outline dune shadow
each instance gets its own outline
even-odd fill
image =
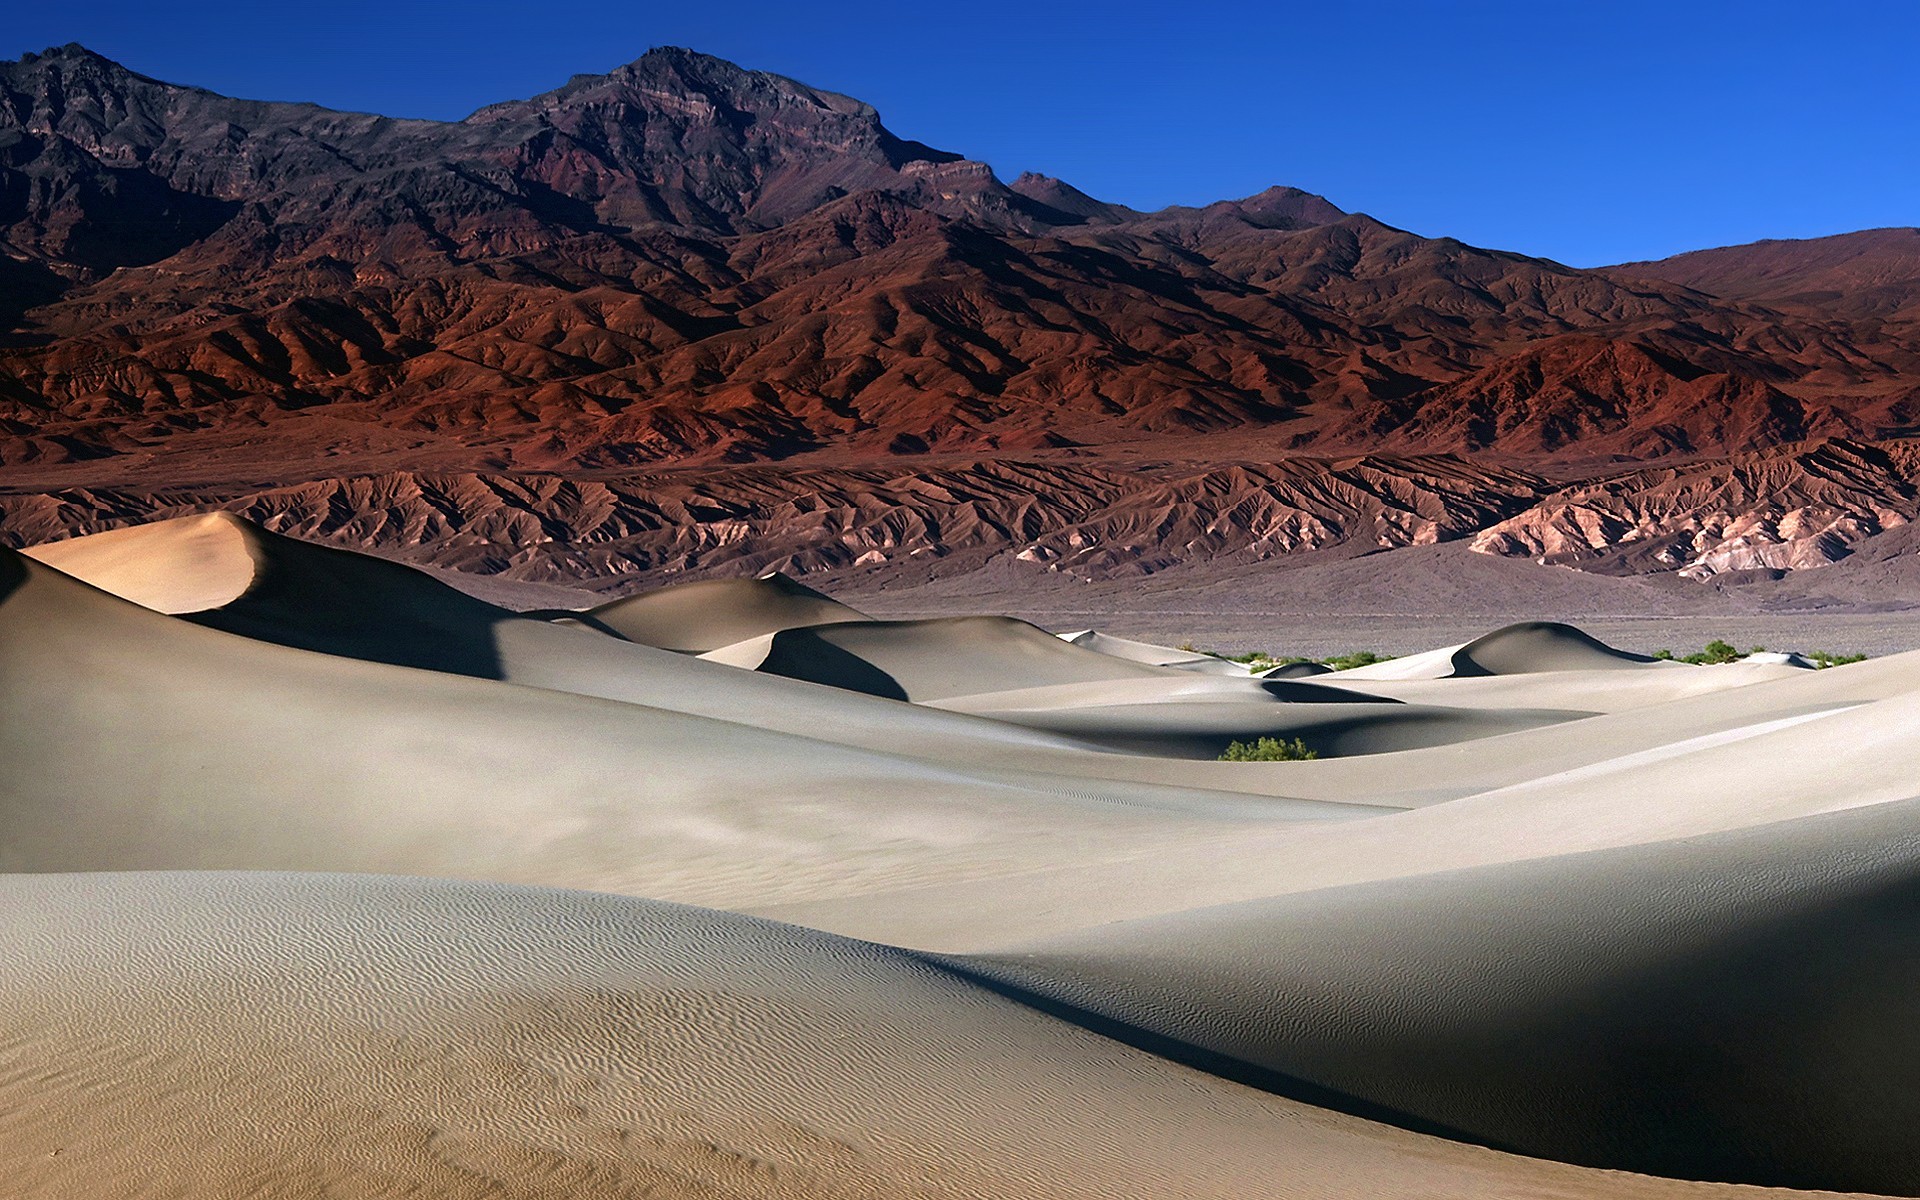
[[[1423,1117],[1153,1031],[1028,990],[980,970],[965,957],[902,950],[941,971],[1014,1002],[1116,1042],[1205,1073],[1302,1103],[1423,1134],[1509,1153],[1523,1153],[1517,1149]]]
[[[1322,684],[1301,682],[1296,679],[1280,679],[1261,677],[1258,686],[1276,699],[1291,703],[1366,703],[1396,705],[1405,701],[1344,687]]]
[[[1910,1017],[1920,969],[1920,849],[1912,800],[1791,821],[1788,828],[1720,833],[1682,847],[1620,847],[1548,862],[1508,864],[1145,918],[1133,932],[1081,931],[1079,945],[978,956],[922,954],[941,969],[1059,1019],[1177,1063],[1317,1107],[1493,1149],[1599,1169],[1725,1184],[1907,1196],[1920,1192],[1919,1028]]]
[[[808,681],[888,699],[906,701],[910,698],[904,687],[890,674],[854,653],[818,636],[810,629],[792,629],[773,634],[767,656],[758,668],[760,672]]]
[[[27,580],[27,571],[21,555],[10,549],[0,548],[0,602],[3,602]]]
[[[496,626],[522,617],[468,596],[408,566],[341,550],[259,534],[267,553],[246,593],[217,609],[182,615],[182,619],[212,629],[298,649],[386,664],[489,679],[503,679],[506,673],[497,648]]]

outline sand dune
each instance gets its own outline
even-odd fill
[[[1572,671],[1619,670],[1638,667],[1669,668],[1675,665],[1610,647],[1572,626],[1557,622],[1534,621],[1506,626],[1466,643],[1338,672],[1346,680],[1403,680],[1477,677]]]
[[[899,622],[872,622],[784,630],[773,634],[757,670],[919,703],[1031,687],[1112,680],[1157,679],[1186,684],[1193,673],[1105,654],[1067,643],[1028,623],[1005,617],[967,617]],[[1259,684],[1243,680],[1246,695],[1258,693]]]
[[[28,556],[132,602],[165,613],[191,613],[219,607],[242,597],[255,584],[260,565],[251,551],[250,525],[227,513],[212,513],[100,533],[32,547],[25,552]],[[352,556],[365,563],[378,561],[362,556]]]
[[[1279,1093],[1546,1158],[1656,1174],[1795,1187],[1826,1186],[1904,1192],[1919,1180],[1920,1042],[1910,1011],[1920,980],[1920,799],[1688,840],[1328,890],[1091,928],[964,964],[997,980],[1093,1015],[1241,1064]],[[1158,1044],[1123,1030],[1121,1040]]]
[[[1206,693],[1166,696],[1159,680],[1060,685],[936,701],[935,707],[987,717],[998,722],[1065,735],[1085,743],[1155,755],[1215,759],[1229,742],[1269,737],[1296,738],[1320,754],[1332,756],[1373,754],[1458,743],[1590,716],[1592,712],[1527,706],[1469,708],[1462,705],[1412,704],[1290,681],[1270,681],[1268,695],[1257,699]]]
[[[666,649],[700,653],[783,629],[867,620],[864,615],[777,572],[754,579],[724,579],[698,582],[636,595],[593,608],[582,615],[592,622],[635,642]]]
[[[15,1193],[336,1195],[1647,1195],[1707,1194],[1680,1179],[1920,1193],[1911,1137],[1920,1048],[1906,1015],[1920,977],[1908,897],[1920,862],[1920,652],[1818,672],[1779,663],[1694,668],[1626,656],[1564,625],[1516,625],[1425,656],[1302,680],[1255,678],[1123,639],[1069,641],[1006,618],[876,622],[779,578],[668,590],[569,618],[518,616],[395,564],[307,545],[222,516],[171,522],[0,557],[0,872],[0,1158]],[[1297,736],[1328,756],[1307,762],[1207,762],[1228,739]]]
[[[1411,703],[1455,706],[1474,710],[1555,707],[1595,712],[1614,712],[1696,696],[1702,696],[1794,677],[1805,669],[1782,664],[1740,662],[1696,669],[1627,671],[1614,669],[1549,671],[1426,680],[1343,680],[1344,671],[1321,681]]]
[[[1215,759],[1232,741],[1270,736],[1299,738],[1323,755],[1368,754],[1457,742],[1590,715],[1583,710],[1516,704],[1470,712],[1459,706],[1412,707],[1370,691],[1291,679],[1254,678],[1243,670],[1223,672],[1147,662],[1145,652],[1122,656],[1052,637],[1024,622],[1003,618],[956,618],[913,622],[870,622],[781,631],[706,654],[709,661],[989,718],[1000,723],[1056,733],[1107,749],[1179,758]]]
[[[1077,1028],[899,951],[724,913],[583,893],[371,877],[232,874],[10,876],[0,880],[0,1040],[9,1055],[0,1083],[0,1164],[9,1194],[26,1196],[529,1197],[1242,1197],[1255,1196],[1638,1197],[1745,1196],[1748,1192],[1597,1173],[1420,1136],[1243,1087]]]
[[[1117,637],[1094,630],[1084,630],[1056,635],[1071,644],[1130,661],[1217,675],[1242,676],[1251,674],[1245,666],[1206,654]]]
[[[253,639],[345,657],[419,667],[640,704],[729,721],[745,717],[753,726],[861,748],[1087,777],[1101,777],[1121,764],[1087,758],[1093,744],[1030,733],[1018,725],[899,706],[855,692],[764,674],[748,674],[625,641],[566,628],[480,603],[408,567],[276,536],[239,520],[169,522],[108,535],[147,578],[195,570],[201,560],[181,554],[180,547],[203,543],[178,536],[183,528],[211,528],[234,570],[252,569],[238,596],[220,608],[189,614],[193,623],[243,634]],[[1188,673],[1154,673],[1149,698],[1174,699],[1217,684]],[[1275,688],[1243,679],[1222,684],[1235,697],[1269,701]],[[1179,771],[1123,772],[1123,781],[1182,783]],[[1240,791],[1275,792],[1244,774],[1216,779]],[[84,546],[91,537],[61,545]]]
[[[0,606],[0,747],[8,766],[0,815],[0,868],[14,870],[141,869],[173,867],[389,871],[581,886],[738,907],[1053,862],[1053,840],[1071,836],[1089,853],[1114,854],[1272,820],[1344,818],[1380,811],[1370,807],[1249,797],[1156,783],[1092,783],[1076,777],[876,751],[663,708],[293,650],[151,614],[18,558],[0,555],[16,573]],[[788,712],[823,724],[885,701],[809,688],[828,704]],[[895,733],[911,741],[912,720],[1005,729],[976,719],[889,704],[907,719]],[[1008,743],[949,736],[978,763],[1006,754]],[[635,689],[679,690],[686,675],[635,677]],[[777,691],[803,685],[734,672],[720,678]],[[549,629],[548,635],[587,645],[622,646],[597,634]],[[692,673],[728,670],[653,650],[659,660]],[[1012,745],[1041,736],[1010,729]]]
[[[1692,838],[1920,795],[1920,770],[1901,748],[1920,715],[1920,692],[1910,690],[1874,703],[1818,708],[1689,738],[1646,736],[1659,722],[1628,726],[1642,748],[1356,824],[1350,830],[1304,828],[1279,834],[1249,828],[1226,854],[1173,846],[1126,863],[1065,864],[1046,877],[1010,873],[991,882],[918,886],[852,903],[821,901],[767,910],[785,919],[920,946],[970,951],[997,931],[1015,940],[1121,920],[1317,889]],[[1312,793],[1315,767],[1364,766],[1325,791],[1356,795],[1355,784],[1418,771],[1440,755],[1486,755],[1495,779],[1505,754],[1538,739],[1549,762],[1554,740],[1611,718],[1603,717],[1434,750],[1293,765],[1302,792]],[[1678,704],[1622,716],[1677,715]]]
[[[1455,677],[1514,674],[1574,670],[1619,670],[1640,667],[1665,668],[1658,660],[1609,647],[1574,627],[1556,622],[1525,622],[1504,627],[1466,644],[1454,653]]]

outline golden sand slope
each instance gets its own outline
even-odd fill
[[[125,528],[29,548],[28,556],[134,603],[165,613],[188,613],[217,608],[238,598],[254,585],[259,565],[252,548],[251,526],[236,516],[221,512]]]

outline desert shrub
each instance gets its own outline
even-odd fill
[[[1178,648],[1246,666],[1256,674],[1278,667],[1301,662],[1315,662],[1337,671],[1349,668],[1370,665],[1391,660],[1392,655],[1381,655],[1371,651],[1360,651],[1318,659],[1300,655],[1276,655],[1266,651],[1253,651],[1232,655],[1210,650],[1195,650],[1191,643],[1182,643]]]
[[[1714,665],[1730,663],[1738,660],[1742,655],[1733,645],[1721,639],[1714,639],[1706,644],[1702,651],[1684,656],[1681,661],[1698,665]]]
[[[1806,653],[1805,657],[1815,663],[1816,667],[1821,669],[1854,663],[1866,660],[1868,656],[1864,654],[1836,654],[1825,651],[1813,651]]]
[[[1261,737],[1251,744],[1239,741],[1233,741],[1219,757],[1220,762],[1260,762],[1313,760],[1319,757],[1318,752],[1310,748],[1299,738],[1285,740],[1272,737]]]
[[[1301,656],[1269,656],[1264,654],[1260,656],[1233,660],[1244,663],[1253,674],[1259,674],[1290,664],[1315,661]]]
[[[1724,639],[1715,639],[1707,644],[1701,651],[1678,657],[1677,661],[1700,665],[1710,665],[1736,662],[1744,655]],[[1802,655],[1820,668],[1842,665],[1865,660],[1868,656],[1863,654],[1841,655],[1825,651],[1810,651]],[[1652,657],[1663,660],[1677,660],[1674,651],[1663,649],[1654,652]],[[1744,654],[1756,654],[1765,652],[1765,647],[1756,645],[1749,648]]]
[[[1377,664],[1391,660],[1393,656],[1380,654],[1370,651],[1360,651],[1318,660],[1323,664],[1336,671]]]

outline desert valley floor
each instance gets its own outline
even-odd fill
[[[1920,653],[1821,669],[1771,660],[1703,666],[1649,660],[1556,622],[1520,623],[1367,667],[1272,672],[1096,631],[1042,628],[995,614],[887,621],[780,576],[704,581],[579,607],[512,612],[399,563],[296,540],[214,513],[0,553],[0,1173],[6,1195],[1035,1197],[1760,1196],[1759,1187],[1920,1194],[1920,1032],[1911,1001],[1920,985]],[[1299,761],[1219,762],[1227,744],[1269,736],[1317,753]],[[1290,630],[1246,612],[1240,629],[1280,645]]]

